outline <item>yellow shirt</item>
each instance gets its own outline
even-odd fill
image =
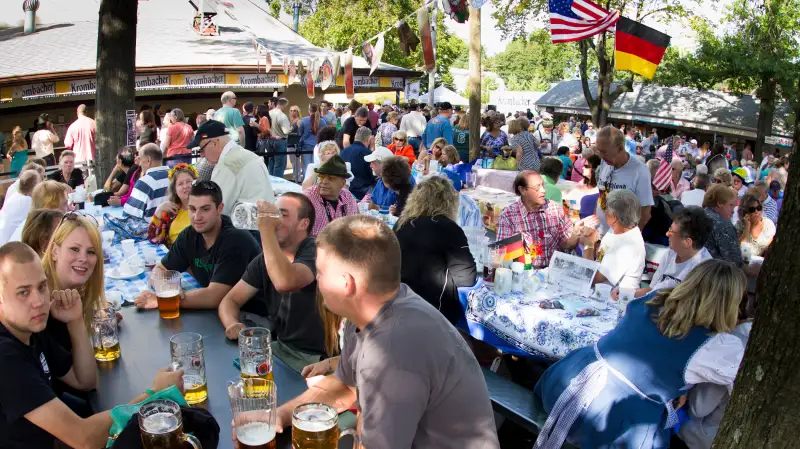
[[[177,240],[178,236],[186,227],[190,226],[190,219],[189,215],[188,210],[180,209],[176,217],[170,224],[168,232],[168,238],[166,243],[169,248],[176,240]]]

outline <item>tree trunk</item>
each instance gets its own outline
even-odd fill
[[[772,133],[775,104],[775,95],[777,83],[775,79],[770,77],[765,76],[761,82],[761,86],[759,90],[760,105],[759,112],[759,116],[757,126],[757,136],[755,146],[753,149],[755,160],[761,160],[765,143],[765,137]]]
[[[782,449],[797,446],[797,417],[800,412],[800,347],[800,308],[797,301],[800,279],[797,273],[799,265],[795,247],[800,238],[800,157],[797,152],[800,138],[800,105],[795,105],[795,120],[794,139],[789,179],[785,192],[779,227],[769,254],[762,269],[758,285],[758,311],[728,408],[714,444],[713,449],[745,448]]]
[[[98,184],[102,184],[111,172],[115,164],[116,151],[127,144],[126,110],[135,109],[135,56],[138,0],[102,0],[99,9],[99,18],[97,54],[96,125],[97,129],[96,140],[96,154],[98,170],[97,176]]]
[[[470,158],[475,161],[480,153],[480,137],[481,99],[481,75],[482,71],[481,62],[481,10],[470,7],[469,26],[470,35],[469,50],[469,88],[470,138]]]
[[[610,94],[611,83],[613,80],[613,69],[607,57],[606,50],[606,32],[599,34],[598,44],[596,50],[598,61],[598,79],[596,109],[598,110],[592,115],[597,117],[597,121],[596,125],[598,129],[604,127],[608,122],[608,117],[611,105]]]

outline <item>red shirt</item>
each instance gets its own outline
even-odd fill
[[[396,147],[396,144],[392,143],[387,148],[392,151],[393,154],[397,156],[402,156],[407,158],[410,166],[417,160],[414,154],[413,148],[411,145],[407,145],[398,150]]]
[[[64,142],[65,146],[76,153],[75,162],[80,163],[85,161],[94,160],[96,151],[95,147],[96,125],[94,120],[85,116],[80,116],[77,120],[70,125],[65,136]]]
[[[182,154],[188,154],[192,151],[186,147],[192,140],[194,136],[194,131],[190,124],[182,122],[175,122],[167,130],[167,134],[170,139],[170,145],[166,151],[166,156],[169,157]]]
[[[500,240],[525,232],[530,234],[537,246],[541,246],[542,250],[532,262],[535,268],[542,268],[547,267],[552,256],[555,252],[561,250],[565,242],[569,239],[573,226],[565,214],[562,206],[556,202],[547,200],[545,205],[536,211],[528,211],[521,200],[506,207],[501,214],[498,220],[496,238]]]

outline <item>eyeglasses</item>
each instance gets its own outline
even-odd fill
[[[59,224],[59,226],[66,221],[77,221],[78,217],[82,217],[86,219],[90,219],[94,224],[94,225],[99,227],[99,224],[94,216],[80,213],[75,211],[71,211],[64,214]]]
[[[763,210],[763,206],[760,204],[757,206],[751,206],[748,208],[746,210],[747,213],[751,214],[757,211],[759,211],[759,212]]]
[[[203,154],[206,147],[214,141],[211,139],[209,139],[204,145],[200,146],[199,150],[200,154]]]

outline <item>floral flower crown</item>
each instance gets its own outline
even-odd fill
[[[189,164],[185,163],[180,163],[175,165],[172,169],[169,170],[168,174],[168,178],[171,182],[175,173],[182,170],[192,173],[195,179],[199,178],[199,174],[195,167]]]

